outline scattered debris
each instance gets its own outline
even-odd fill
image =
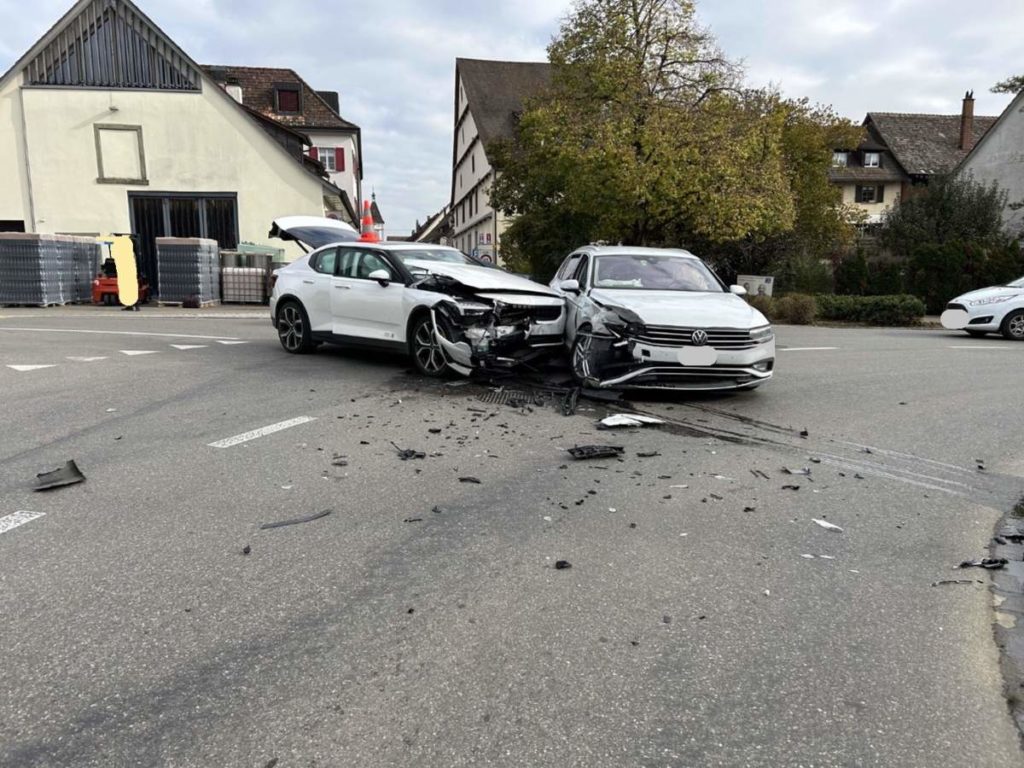
[[[810,457],[809,460],[812,463],[817,464],[821,464],[822,462],[821,458]]]
[[[393,442],[391,443],[398,453],[400,460],[405,461],[415,459],[423,459],[427,457],[425,452],[412,449],[403,449]]]
[[[441,514],[443,513],[443,509],[439,506],[434,506],[431,511],[435,514]]]
[[[668,615],[664,615],[662,618],[662,623],[666,625],[670,625],[672,621],[672,617]]]
[[[340,467],[344,467],[348,466],[348,461],[346,460],[346,456],[339,454],[335,454],[332,459],[331,466]]]
[[[116,412],[117,409],[115,408],[108,408],[107,410],[106,408],[106,413],[112,413]]]
[[[242,552],[243,555],[249,555],[251,552],[251,546],[248,544],[243,547]]]
[[[756,507],[752,506],[748,506],[744,507],[743,512],[748,513],[754,512],[756,511]]]
[[[405,518],[402,523],[409,523],[422,522],[423,518]]]
[[[654,451],[648,452],[638,452],[637,455],[638,458],[652,458],[661,456],[660,452]]]
[[[634,522],[633,522],[629,524],[629,528],[631,529],[635,529],[637,528],[637,524]]]
[[[788,484],[781,487],[782,490],[786,490],[799,491],[801,486],[797,485]]]
[[[270,523],[266,523],[260,526],[261,530],[301,524],[314,521],[332,514],[332,510],[328,509],[305,517]]]
[[[787,474],[797,476],[801,476],[810,477],[811,473],[811,469],[807,467],[795,470],[787,467],[784,467],[782,471]]]
[[[620,446],[603,446],[589,445],[587,446],[577,446],[568,450],[568,452],[574,459],[579,460],[606,458],[615,458],[621,456],[624,452],[624,448]]]
[[[833,532],[842,533],[844,529],[827,521],[819,519],[812,519],[813,522],[819,526],[825,529]]]
[[[557,560],[554,567],[558,570],[568,569],[572,567],[571,562],[564,560]]]
[[[933,587],[947,585],[971,584],[976,583],[982,584],[983,582],[979,580],[963,579],[946,579],[932,582],[931,586]]]
[[[688,489],[689,487],[688,485],[684,484],[680,485],[673,485],[669,487],[672,489]]]
[[[64,467],[47,472],[37,474],[37,479],[35,491],[43,491],[71,485],[83,482],[87,479],[77,466],[74,460],[68,460]]]
[[[666,422],[656,418],[637,414],[618,414],[599,420],[598,429],[611,429],[623,427],[642,427],[652,425],[661,425]]]
[[[751,469],[750,471],[755,477],[759,477],[765,479],[770,479],[768,475],[761,470]]]
[[[712,499],[722,501],[720,500],[724,500],[724,498],[714,493],[710,493],[709,495]]]
[[[464,477],[459,477],[458,479],[460,483],[481,484],[481,480],[475,477],[469,476]]]
[[[865,447],[863,449],[862,447],[862,452],[866,454],[873,454],[873,450],[871,448]]]
[[[800,433],[800,437],[805,438],[809,437],[809,432],[807,429],[803,429]]]
[[[566,395],[561,405],[561,412],[566,417],[575,415],[578,405],[578,401],[581,391],[582,390],[578,387],[571,389]]]
[[[986,557],[979,560],[972,560],[964,561],[959,564],[958,568],[963,569],[975,567],[991,570],[998,570],[1004,568],[1009,561],[1005,558],[990,558]]]
[[[442,429],[440,428],[431,428],[427,431],[432,434],[438,434],[442,433]]]
[[[770,597],[770,593],[771,594],[769,589],[765,589],[763,593],[765,597]]]

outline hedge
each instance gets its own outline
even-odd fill
[[[905,295],[870,296],[842,296],[821,294],[815,297],[820,317],[829,320],[864,323],[872,325],[889,326],[911,325],[916,323],[924,316],[926,309],[924,302],[915,296]]]

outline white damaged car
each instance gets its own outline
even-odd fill
[[[1006,339],[1024,341],[1024,277],[1003,286],[993,286],[967,293],[952,300],[940,317],[942,326],[950,330],[964,330],[970,335],[980,337],[993,332],[1000,332]]]
[[[309,253],[275,272],[270,305],[271,318],[283,348],[290,353],[308,353],[322,343],[378,347],[408,353],[420,374],[437,377],[451,371],[466,375],[479,368],[509,367],[558,350],[562,346],[565,320],[564,301],[558,293],[545,286],[479,262],[453,248],[422,243],[362,241],[353,228],[342,222],[298,215],[275,220],[270,236],[298,242]]]
[[[774,370],[775,346],[773,329],[765,317],[740,297],[747,292],[740,286],[726,287],[702,260],[685,250],[593,245],[578,249],[565,260],[551,284],[567,301],[566,336],[574,378],[586,385],[599,388],[698,390],[753,389],[771,378]]]

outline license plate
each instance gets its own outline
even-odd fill
[[[712,347],[703,346],[701,347],[684,347],[680,349],[677,356],[679,363],[685,366],[711,366],[715,364],[717,360],[717,350]]]

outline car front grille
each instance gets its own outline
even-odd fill
[[[964,305],[956,303],[949,303],[947,306],[947,310],[956,310],[967,311],[967,309]]]
[[[635,337],[637,341],[648,345],[669,347],[692,346],[692,335],[696,328],[651,325],[647,325],[641,334]],[[752,339],[749,330],[720,328],[700,329],[705,331],[708,337],[706,345],[723,350],[745,350],[755,348],[759,343]]]

